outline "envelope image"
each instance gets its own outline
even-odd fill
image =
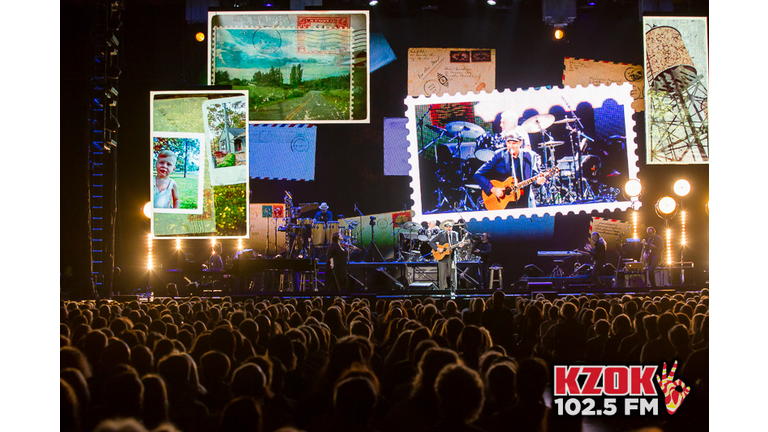
[[[249,124],[250,177],[261,179],[314,180],[315,170],[316,140],[316,126],[301,124]]]
[[[471,92],[492,91],[495,87],[495,66],[496,56],[495,49],[437,48],[410,48],[408,54],[408,94],[412,96],[453,94]]]

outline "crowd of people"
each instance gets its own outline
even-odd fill
[[[303,431],[310,432],[349,431],[579,431],[588,419],[556,415],[551,404],[552,367],[556,364],[679,364],[677,374],[692,390],[677,414],[667,416],[662,402],[659,416],[594,419],[610,430],[634,430],[653,426],[657,430],[706,430],[708,398],[708,289],[683,294],[595,296],[585,295],[514,297],[497,290],[490,297],[461,300],[440,299],[296,298],[156,298],[152,302],[95,300],[60,302],[60,425],[62,431]]]

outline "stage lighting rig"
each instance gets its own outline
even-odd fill
[[[686,179],[681,179],[676,181],[673,187],[673,190],[677,196],[682,197],[687,196],[691,189],[691,185]]]
[[[673,197],[665,196],[659,199],[655,205],[655,209],[658,216],[666,220],[671,219],[675,214],[678,208],[678,204]]]

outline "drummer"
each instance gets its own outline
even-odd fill
[[[323,202],[319,207],[319,211],[316,214],[314,218],[315,221],[326,222],[333,220],[333,214],[329,211],[329,207],[327,203]]]
[[[528,131],[518,125],[519,117],[517,113],[513,110],[508,110],[501,113],[500,118],[500,126],[501,130],[500,134],[503,138],[507,133],[516,130],[523,140],[522,149],[527,150],[531,150],[531,143]]]

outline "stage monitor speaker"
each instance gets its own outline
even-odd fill
[[[412,282],[409,286],[410,291],[411,290],[436,290],[438,289],[436,285],[432,282]]]

